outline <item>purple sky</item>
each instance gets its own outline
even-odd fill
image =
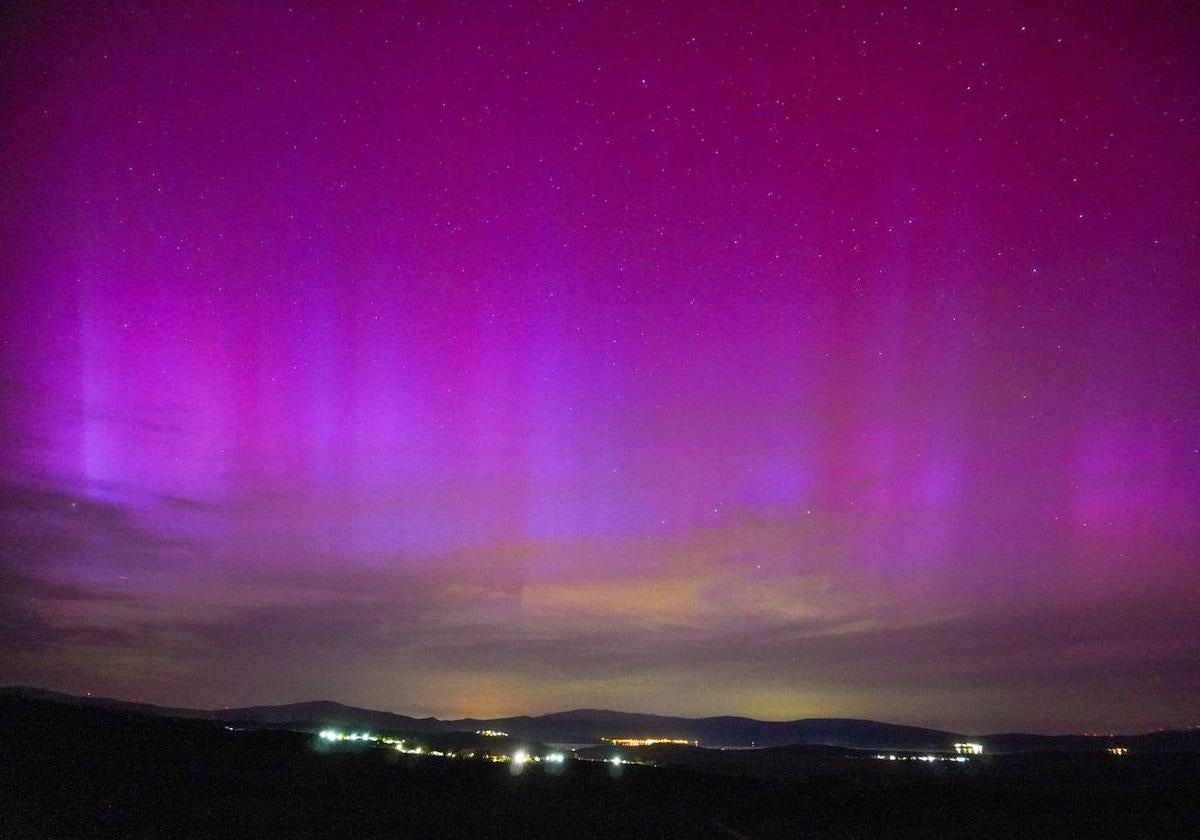
[[[326,698],[417,714],[490,715],[590,706],[694,715],[859,716],[977,730],[1139,729],[1200,723],[1200,22],[1191,4],[886,5],[586,2],[510,4],[118,4],[71,10],[21,3],[5,11],[1,68],[0,680],[176,704],[216,706]]]

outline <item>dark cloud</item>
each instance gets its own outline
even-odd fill
[[[0,539],[0,566],[11,569],[36,569],[46,573],[55,569],[89,567],[111,573],[179,564],[195,554],[199,547],[192,541],[174,536],[166,536],[141,525],[131,510],[117,503],[95,499],[83,493],[10,481],[0,481],[0,520],[5,530]]]
[[[67,644],[86,638],[106,638],[109,645],[132,645],[137,643],[136,636],[129,633],[92,628],[64,630],[46,617],[46,610],[83,603],[106,605],[129,603],[133,600],[128,594],[96,587],[28,577],[0,567],[0,647],[11,655],[37,653],[51,646]]]

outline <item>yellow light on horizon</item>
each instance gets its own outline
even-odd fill
[[[698,746],[698,741],[689,741],[684,739],[668,738],[615,738],[605,739],[616,746],[635,747],[652,746],[658,744],[685,745]]]

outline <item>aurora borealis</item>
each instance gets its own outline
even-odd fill
[[[864,717],[977,731],[1138,729],[1200,722],[1200,68],[1198,15],[1188,4],[938,4],[584,3],[24,4],[4,11],[0,398],[0,681],[179,705],[241,705],[323,698],[414,714],[485,716],[590,707],[695,715]]]

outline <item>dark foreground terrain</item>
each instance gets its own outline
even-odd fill
[[[514,775],[511,765],[404,755],[375,746],[326,746],[309,733],[229,728],[213,721],[182,720],[15,697],[0,697],[0,837],[649,837],[841,838],[846,837],[1200,837],[1200,755],[1191,752],[1120,756],[1065,753],[1033,753],[982,759],[965,765],[879,761],[843,751],[804,748],[723,753],[682,750],[644,757],[661,766],[622,765],[576,760],[561,766],[533,765]]]

